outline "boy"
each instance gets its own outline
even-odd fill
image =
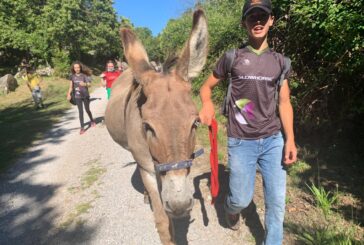
[[[28,65],[25,70],[26,73],[25,74],[23,77],[23,78],[26,82],[28,87],[32,94],[33,100],[35,104],[35,108],[37,109],[44,108],[44,105],[42,99],[42,95],[40,86],[41,80],[40,76],[30,67]]]
[[[286,174],[282,161],[288,166],[296,161],[297,150],[295,145],[293,129],[293,110],[290,101],[290,92],[287,79],[289,74],[285,74],[285,78],[279,92],[278,116],[276,112],[276,104],[275,95],[276,83],[281,74],[284,61],[283,56],[269,49],[267,39],[268,30],[273,24],[272,8],[270,0],[246,0],[242,13],[242,25],[246,28],[249,37],[247,46],[236,51],[231,71],[232,81],[231,98],[229,102],[228,128],[228,149],[230,173],[229,184],[229,191],[225,203],[225,216],[228,226],[235,231],[239,228],[240,212],[249,205],[252,200],[254,192],[254,186],[257,164],[260,169],[264,182],[265,204],[266,208],[265,217],[265,245],[275,245],[282,244],[283,236],[283,225],[285,204]],[[211,99],[212,88],[222,79],[227,77],[226,65],[227,59],[225,54],[218,61],[212,75],[207,79],[201,88],[200,94],[203,105],[200,114],[201,122],[210,126],[214,113],[214,108]],[[281,131],[281,126],[283,127],[284,140]]]
[[[102,79],[102,86],[106,86],[107,94],[107,98],[109,101],[111,94],[111,88],[113,83],[122,73],[122,71],[120,70],[115,70],[115,68],[114,64],[110,59],[106,64],[106,71],[103,72],[100,76]]]

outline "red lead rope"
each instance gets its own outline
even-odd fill
[[[210,192],[211,190],[212,199],[211,204],[214,204],[215,200],[218,195],[219,189],[218,168],[218,159],[217,138],[218,126],[215,119],[212,119],[211,125],[209,127],[209,134],[211,150],[210,155],[211,174],[210,179],[211,185]]]

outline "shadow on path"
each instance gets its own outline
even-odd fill
[[[219,193],[215,201],[214,205],[218,219],[219,224],[224,228],[228,228],[226,223],[225,218],[224,204],[226,196],[228,193],[229,174],[224,165],[219,164]],[[241,212],[241,216],[245,222],[245,224],[253,236],[255,240],[256,244],[262,244],[264,237],[264,229],[262,224],[259,218],[254,201],[252,201],[248,207]],[[201,206],[201,210],[203,217],[204,225],[207,226],[209,222],[207,215],[204,200],[200,188],[200,184],[201,180],[206,179],[208,180],[208,184],[210,187],[210,173],[205,173],[194,178],[195,193],[194,197],[199,200]]]
[[[135,190],[142,194],[144,193],[144,184],[143,184],[139,169],[138,169],[137,165],[135,169],[135,170],[131,178],[131,183]],[[132,164],[137,164],[135,163],[127,163],[129,164],[125,166],[130,166]]]
[[[34,169],[39,166],[55,159],[55,157],[49,157],[38,160],[31,160],[43,152],[40,149],[27,153],[27,159],[23,162],[18,163],[5,174],[3,174],[0,183],[0,244],[5,245],[12,245],[43,244],[46,240],[50,240],[54,239],[67,241],[67,239],[86,241],[90,238],[95,228],[77,225],[76,227],[65,230],[59,229],[53,222],[59,215],[55,208],[49,205],[49,202],[60,187],[59,185],[48,185],[33,183],[27,174],[35,175]],[[52,230],[59,231],[53,236],[49,236]]]
[[[54,222],[60,215],[55,207],[50,204],[51,199],[54,197],[61,186],[54,184],[45,184],[37,182],[36,175],[42,174],[40,170],[40,166],[54,161],[56,157],[52,156],[52,152],[45,153],[41,147],[42,145],[51,144],[57,145],[65,141],[64,137],[70,133],[73,129],[64,129],[64,125],[74,118],[67,113],[63,120],[52,127],[54,115],[64,115],[64,109],[53,111],[31,110],[28,104],[18,107],[10,108],[0,111],[2,115],[0,122],[0,135],[10,140],[0,146],[0,150],[2,155],[0,158],[1,162],[9,162],[16,157],[20,159],[6,171],[0,174],[0,244],[5,245],[49,244],[75,244],[77,241],[84,242],[89,240],[94,232],[96,228],[80,224],[64,229],[61,228]],[[31,145],[36,148],[27,152],[19,158],[20,153]],[[30,143],[38,139],[42,139],[34,144]],[[54,238],[58,241],[54,243]],[[30,125],[35,126],[30,128]]]
[[[54,124],[60,116],[65,115],[65,109],[61,102],[52,102],[46,103],[46,109],[35,110],[31,101],[22,102],[16,103],[10,107],[0,110],[1,117],[0,118],[0,135],[2,144],[0,144],[0,171],[3,170],[17,159],[21,153],[25,151],[25,149],[29,147],[33,141],[45,138],[53,138],[47,141],[43,143],[60,143],[60,137],[68,133],[68,130],[64,130],[56,126],[53,128]],[[73,119],[70,116],[68,120]]]

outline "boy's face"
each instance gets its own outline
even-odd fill
[[[274,18],[269,14],[263,10],[259,9],[260,8],[256,8],[252,10],[251,10],[249,14],[245,17],[244,21],[244,25],[247,30],[250,37],[257,39],[265,38],[269,30],[269,29],[273,24],[273,22]]]
[[[80,73],[81,69],[79,64],[74,64],[74,68],[73,66],[75,73],[79,74],[77,73]]]
[[[110,71],[114,71],[114,64],[112,63],[108,63],[107,66],[107,70]]]

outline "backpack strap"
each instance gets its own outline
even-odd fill
[[[231,72],[235,57],[235,53],[236,51],[235,49],[231,49],[227,51],[225,56],[226,56],[225,70],[227,74],[227,78],[230,80],[232,76],[231,73]]]
[[[228,87],[225,99],[223,106],[224,106],[223,110],[227,115],[228,111],[228,107],[231,96],[232,82],[232,68],[235,58],[236,49],[231,49],[226,52],[226,57],[225,70],[227,73],[227,77]]]
[[[275,93],[274,97],[277,105],[279,97],[279,92],[280,88],[283,84],[283,83],[285,76],[289,70],[291,66],[291,62],[290,58],[284,56],[283,59],[283,63],[282,72],[279,78],[278,80],[277,78]]]

